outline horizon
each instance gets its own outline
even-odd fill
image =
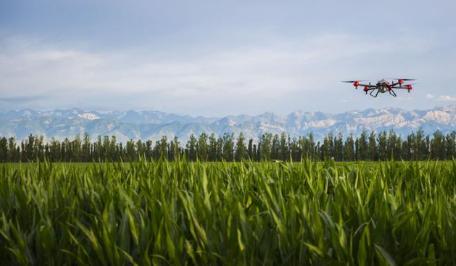
[[[393,130],[398,134],[402,136],[421,130],[427,134],[432,134],[438,130],[445,133],[455,132],[456,124],[456,104],[428,109],[424,108],[411,110],[397,107],[391,108],[372,108],[338,113],[297,111],[285,114],[267,112],[255,115],[197,116],[156,111],[137,111],[133,110],[121,111],[109,111],[101,112],[77,108],[43,111],[27,109],[5,112],[0,112],[0,136],[14,137],[18,139],[26,139],[30,134],[42,136],[46,139],[64,139],[87,133],[92,137],[101,136],[116,136],[120,142],[124,142],[130,139],[157,140],[165,136],[172,138],[176,136],[180,139],[187,140],[192,134],[199,135],[203,133],[221,136],[227,133],[237,135],[242,132],[247,137],[256,139],[264,133],[278,134],[285,133],[290,136],[304,136],[312,133],[316,139],[323,139],[328,133],[358,136],[365,130],[379,133]]]

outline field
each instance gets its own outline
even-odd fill
[[[5,265],[17,264],[60,265],[88,264],[99,265],[168,265],[206,265],[210,264],[243,265],[261,264],[268,265],[338,265],[342,264],[359,265],[450,265],[456,263],[456,161],[447,162],[321,163],[305,161],[299,163],[247,162],[243,163],[155,162],[140,161],[133,163],[66,164],[62,163],[0,164],[0,261]]]

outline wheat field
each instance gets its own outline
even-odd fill
[[[306,161],[290,163],[260,162],[220,163],[149,161],[142,160],[134,163],[98,163],[84,164],[58,163],[0,164],[0,261],[5,265],[213,265],[372,265],[447,265],[456,264],[456,162],[423,162],[343,163]]]

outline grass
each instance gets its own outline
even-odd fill
[[[72,265],[77,264],[120,265],[168,265],[246,264],[283,265],[337,265],[341,264],[360,265],[450,265],[456,262],[456,161],[447,162],[319,163],[308,161],[297,163],[229,163],[151,162],[142,161],[134,163],[55,164],[45,163],[0,165],[0,260],[4,264]]]

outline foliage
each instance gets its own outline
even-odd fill
[[[377,134],[364,132],[358,137],[350,136],[345,138],[341,135],[334,136],[330,133],[321,141],[315,141],[312,134],[303,137],[293,138],[283,133],[279,136],[266,133],[259,137],[256,144],[253,139],[246,140],[242,132],[236,137],[232,134],[225,134],[217,138],[214,134],[209,136],[203,132],[199,137],[191,135],[186,143],[181,145],[177,138],[170,140],[164,137],[154,143],[151,141],[131,140],[124,143],[117,143],[115,136],[98,137],[96,141],[91,142],[89,136],[85,135],[82,139],[78,136],[72,140],[66,139],[62,141],[53,140],[46,142],[40,137],[30,135],[28,139],[17,144],[14,138],[0,138],[0,162],[27,162],[46,159],[54,162],[135,161],[141,157],[157,160],[161,158],[175,160],[185,157],[191,161],[241,161],[245,160],[260,161],[280,160],[285,161],[299,161],[304,158],[315,160],[333,159],[337,161],[383,161],[395,159],[410,160],[452,160],[456,155],[456,131],[445,135],[438,130],[431,136],[424,136],[424,132],[420,130],[402,139],[392,131]]]
[[[156,162],[142,161],[131,163],[56,164],[47,162],[24,164],[0,164],[0,261],[5,265],[23,264],[54,265],[94,264],[99,265],[164,265],[168,264],[213,265],[217,264],[238,265],[253,264],[276,265],[357,265],[405,265],[416,264],[451,265],[456,263],[456,162],[433,162],[335,163],[331,161],[319,163],[306,160],[299,163],[248,162],[234,163],[221,162],[211,163],[161,160]]]

